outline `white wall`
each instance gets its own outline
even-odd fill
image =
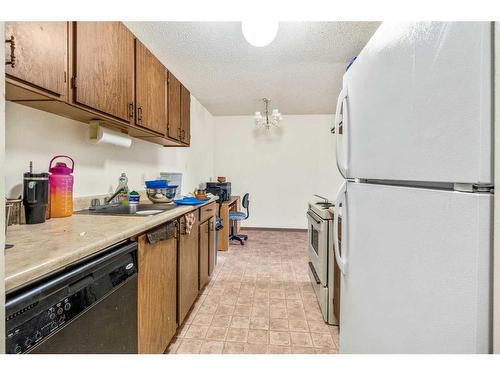
[[[250,195],[250,218],[242,225],[252,227],[289,228],[307,228],[306,215],[307,203],[315,193],[334,199],[342,180],[335,163],[335,147],[334,136],[329,132],[333,121],[333,115],[298,115],[296,116],[285,116],[279,128],[274,128],[271,132],[255,128],[252,116],[228,116],[214,117],[216,133],[215,162],[215,176],[226,176],[231,183],[233,195],[242,195],[247,191]]]
[[[191,127],[192,139],[190,148],[167,148],[145,141],[134,139],[132,147],[128,149],[110,145],[93,145],[87,142],[88,127],[86,124],[10,102],[6,102],[6,189],[8,197],[16,197],[22,193],[22,173],[28,170],[29,161],[33,160],[35,171],[47,171],[50,159],[57,154],[65,154],[73,157],[76,163],[74,193],[74,197],[105,194],[115,190],[121,172],[126,172],[129,179],[129,189],[144,189],[144,180],[157,177],[161,171],[176,172],[183,172],[183,192],[192,191],[201,183],[213,176],[213,116],[192,96],[191,107]]]

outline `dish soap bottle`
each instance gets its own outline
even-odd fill
[[[127,205],[128,203],[129,188],[128,187],[128,179],[125,173],[122,173],[119,179],[119,184],[118,188],[120,191],[117,197],[118,198],[118,202],[123,205]]]

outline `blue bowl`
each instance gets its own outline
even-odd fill
[[[149,180],[151,181],[145,181],[146,187],[146,188],[151,189],[159,189],[166,188],[168,187],[167,182],[169,181],[165,180]]]

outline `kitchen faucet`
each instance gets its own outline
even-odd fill
[[[105,204],[111,204],[111,201],[122,191],[122,187],[123,186],[119,185],[115,192],[109,197],[105,198],[104,201]]]
[[[102,206],[100,200],[101,199],[97,198],[91,200],[91,205],[90,209],[102,208],[113,204],[112,202],[120,193],[124,191],[128,193],[128,188],[127,184],[128,180],[125,174],[126,173],[122,173],[119,180],[119,184],[116,189],[114,193],[109,197],[104,198],[103,204]]]

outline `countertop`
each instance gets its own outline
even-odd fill
[[[112,245],[144,232],[156,226],[179,217],[202,206],[213,202],[217,198],[212,198],[202,205],[192,206],[180,206],[165,212],[152,216],[142,217],[91,215],[75,214],[71,217],[51,219],[42,224],[9,226],[6,243],[13,244],[13,248],[5,250],[5,292],[9,293],[40,279],[63,269]]]

